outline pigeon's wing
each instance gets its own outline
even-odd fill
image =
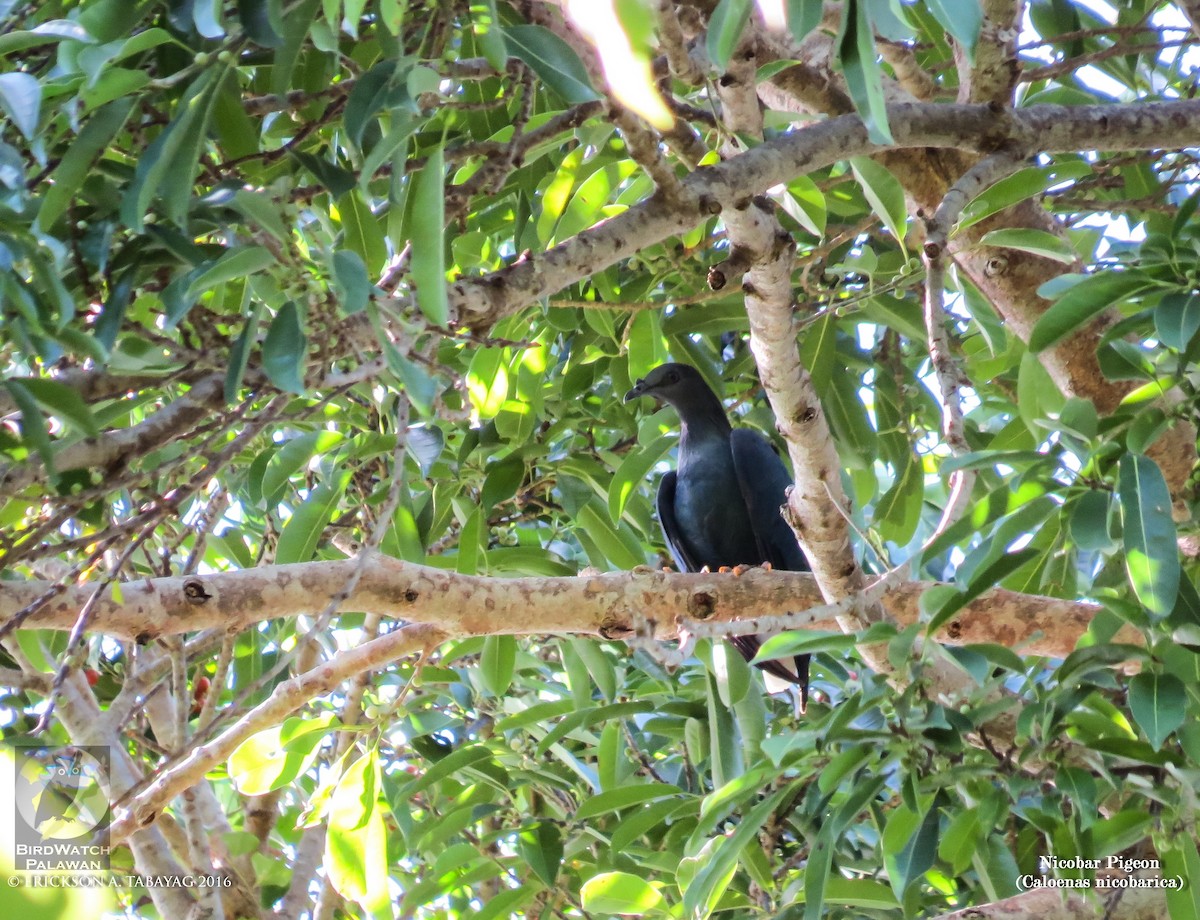
[[[786,489],[793,482],[785,466],[769,442],[759,433],[749,429],[737,429],[732,432],[730,442],[740,490],[749,514],[762,559],[771,563],[773,568],[790,571],[810,571],[809,566],[791,528],[781,514],[781,507],[786,501]],[[792,662],[777,659],[758,664],[767,674],[799,686],[802,710],[807,705],[810,661],[810,655],[797,655]],[[730,638],[749,661],[756,655],[761,642],[756,635]]]
[[[676,471],[669,471],[662,477],[657,495],[657,512],[667,547],[678,569],[682,572],[696,572],[701,567],[696,563],[695,555],[691,550],[679,525],[674,509],[677,475]]]

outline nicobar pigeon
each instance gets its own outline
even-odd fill
[[[793,478],[767,439],[755,430],[732,428],[723,405],[694,367],[669,362],[653,369],[624,396],[626,402],[646,395],[671,405],[680,417],[681,435],[678,450],[678,469],[664,474],[657,494],[657,512],[669,551],[680,571],[697,572],[706,567],[712,571],[734,566],[770,564],[772,568],[791,571],[810,571],[795,536],[780,511]],[[793,663],[775,659],[757,665],[769,675],[799,686],[802,710],[807,705],[810,655],[796,656]],[[755,656],[762,642],[757,636],[739,636],[730,640],[748,662]]]

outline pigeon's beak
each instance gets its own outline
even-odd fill
[[[633,387],[624,396],[624,402],[628,402],[645,395],[645,379],[639,379]]]

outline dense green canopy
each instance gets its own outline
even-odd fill
[[[432,917],[926,917],[974,905],[979,914],[1061,916],[1200,916],[1200,883],[1195,786],[1200,769],[1200,605],[1194,501],[1200,265],[1197,6],[1194,0],[847,0],[618,0],[238,0],[0,0],[0,729],[10,742],[102,748],[118,871],[221,879],[218,888],[122,886],[103,895],[131,916]],[[814,572],[670,575],[653,503],[658,477],[675,464],[677,417],[621,401],[633,381],[667,359],[697,366],[736,420],[772,438],[796,479],[786,511]],[[763,655],[814,653],[812,703],[802,717],[719,639],[733,630],[772,635]],[[104,900],[49,901],[2,888],[6,916],[88,916]]]

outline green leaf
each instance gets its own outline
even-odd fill
[[[1126,850],[1135,845],[1144,838],[1149,827],[1155,823],[1155,817],[1150,813],[1134,808],[1127,808],[1108,818],[1101,818],[1094,823],[1092,830],[1097,856],[1106,856],[1116,854]]]
[[[350,764],[339,779],[330,797],[327,815],[327,834],[324,864],[330,881],[341,895],[361,905],[366,913],[377,916],[390,909],[388,886],[387,832],[384,822],[383,809],[376,800],[380,783],[380,769],[376,747]]]
[[[612,660],[605,653],[601,645],[595,641],[583,638],[571,638],[567,640],[568,649],[581,661],[588,675],[605,700],[611,701],[616,698],[617,686],[616,672]],[[590,685],[586,687],[586,699],[591,699]]]
[[[575,821],[583,821],[600,815],[622,810],[648,802],[681,796],[683,791],[677,786],[663,783],[646,783],[615,788],[586,799],[576,811],[574,817]]]
[[[499,893],[492,896],[479,909],[471,908],[471,920],[507,920],[512,917],[529,916],[524,907],[540,892],[540,887],[533,881],[515,888],[507,889],[502,888]],[[389,2],[398,2],[398,0],[381,0],[385,6]]]
[[[642,378],[652,369],[667,360],[667,352],[662,333],[660,313],[654,310],[643,310],[636,313],[627,328],[629,379],[634,380]]]
[[[831,868],[835,844],[886,784],[889,777],[866,772],[858,775],[855,784],[851,786],[847,797],[839,806],[836,811],[822,822],[810,846],[811,850],[804,874],[804,893],[805,899],[804,920],[819,920],[823,916],[824,896]]]
[[[1181,573],[1175,524],[1171,516],[1171,498],[1165,481],[1156,463],[1144,455],[1128,454],[1121,458],[1119,466],[1118,489],[1121,506],[1127,572],[1135,593],[1141,603],[1156,617],[1166,617],[1175,605]]]
[[[275,256],[265,247],[257,245],[248,245],[229,249],[214,263],[193,279],[188,285],[184,297],[187,301],[194,301],[203,293],[211,290],[218,285],[231,280],[244,278],[277,263]]]
[[[275,554],[275,563],[279,565],[290,563],[312,561],[321,537],[337,509],[351,475],[351,470],[342,471],[333,481],[323,483],[313,490],[285,523],[280,533]]]
[[[722,843],[721,837],[713,837],[705,842],[698,852],[681,860],[675,875],[676,886],[685,893],[694,886],[694,880],[704,866],[708,866]],[[737,868],[736,862],[725,865],[723,875],[716,879],[715,883],[708,886],[711,890],[705,902],[697,903],[689,913],[690,917],[702,920],[710,916],[722,900]],[[748,869],[751,860],[747,859]]]
[[[928,0],[928,8],[938,22],[964,48],[969,63],[975,64],[975,52],[983,21],[982,9],[979,0]]]
[[[855,375],[838,370],[831,375],[828,398],[822,400],[835,436],[839,453],[848,466],[860,469],[869,469],[873,463],[877,444],[877,433],[871,425],[858,390],[860,382]]]
[[[41,83],[32,75],[18,71],[0,74],[0,105],[20,132],[30,141],[34,140],[38,124],[42,92]]]
[[[718,72],[723,72],[727,68],[729,60],[750,16],[753,6],[752,0],[720,0],[710,18],[706,36],[706,48],[710,62]]]
[[[798,654],[833,653],[844,652],[857,647],[859,640],[857,636],[838,633],[826,633],[807,630],[795,630],[774,635],[764,640],[759,650],[752,661],[753,665],[768,660],[791,657]]]
[[[111,352],[124,320],[125,312],[129,305],[137,278],[137,266],[133,265],[126,269],[112,284],[100,314],[93,328],[93,333],[97,342],[102,345],[107,352]]]
[[[176,40],[167,30],[160,28],[150,28],[131,36],[123,42],[110,61],[115,63]]]
[[[1171,920],[1198,920],[1200,916],[1200,889],[1193,881],[1200,876],[1200,856],[1194,836],[1190,834],[1172,834],[1168,839],[1156,840],[1156,850],[1163,862],[1163,879],[1182,879],[1184,883],[1180,888],[1165,888],[1165,898]]]
[[[63,19],[54,19],[43,23],[30,30],[13,30],[0,35],[0,55],[6,56],[25,49],[67,40],[80,42],[82,44],[95,44],[97,39],[78,23]]]
[[[517,452],[488,465],[483,487],[480,493],[480,507],[488,511],[513,497],[524,480],[526,473],[526,465],[522,456]]]
[[[323,186],[336,198],[340,198],[356,186],[357,182],[354,174],[326,160],[305,151],[288,148],[288,154],[316,177],[319,183]]]
[[[495,0],[482,0],[482,2],[473,3],[470,8],[473,31],[484,56],[497,72],[503,72],[507,62],[508,54]]]
[[[1090,164],[1073,161],[1068,161],[1049,167],[1028,167],[1008,176],[978,195],[964,210],[958,226],[959,232],[1016,203],[1041,194],[1050,186],[1067,179],[1090,175],[1092,170]]]
[[[94,161],[110,144],[129,116],[135,101],[131,98],[125,98],[110,103],[96,110],[65,153],[52,175],[39,209],[36,224],[47,231],[65,211],[88,175]]]
[[[1187,691],[1182,681],[1173,675],[1143,672],[1130,679],[1128,697],[1131,714],[1155,750],[1160,750],[1167,737],[1184,723],[1186,716]]]
[[[577,517],[577,525],[586,530],[587,536],[604,556],[605,560],[593,560],[593,564],[600,566],[605,561],[620,569],[629,569],[645,563],[645,557],[639,545],[634,541],[627,542],[620,532],[619,525],[614,525],[607,515],[598,511],[591,501],[580,507]]]
[[[484,764],[494,764],[494,758],[490,750],[482,744],[465,744],[439,757],[429,758],[433,762],[420,776],[397,788],[394,793],[389,790],[389,797],[395,809],[401,808],[411,801],[413,797],[444,779],[464,772]]]
[[[218,39],[224,37],[225,33],[222,23],[222,5],[221,0],[193,0],[191,7],[193,21],[199,34],[205,38],[212,39]]]
[[[376,277],[381,273],[387,257],[387,248],[384,232],[378,219],[358,190],[350,190],[338,200],[338,209],[344,233],[343,246],[361,257],[369,275]],[[441,208],[441,190],[439,184],[437,207]],[[414,273],[416,257],[416,241],[414,241]],[[439,230],[438,243],[441,238]]]
[[[1078,255],[1070,244],[1058,236],[1049,232],[1032,228],[1005,228],[991,231],[983,236],[981,244],[1016,249],[1047,258],[1066,264],[1072,264],[1077,261]],[[973,4],[975,0],[965,0]]]
[[[180,128],[180,137],[172,155],[164,160],[165,166],[157,190],[162,199],[163,211],[172,222],[186,232],[188,228],[188,215],[193,196],[196,173],[208,134],[208,127],[215,109],[219,88],[227,71],[224,67],[214,68],[214,79],[206,85],[202,94],[189,105],[193,115]]]
[[[481,560],[486,560],[486,552],[481,545],[486,526],[486,520],[481,509],[475,508],[463,525],[459,536],[456,569],[460,574],[475,575],[479,570]]]
[[[973,574],[969,583],[965,589],[942,601],[937,608],[930,613],[930,619],[927,628],[927,634],[932,635],[959,610],[1026,564],[1042,555],[1038,549],[1026,548],[1015,552],[1003,554]]]
[[[281,724],[258,732],[240,744],[229,758],[228,771],[239,792],[246,795],[260,795],[288,785],[311,766],[330,727],[335,721],[332,715],[325,714],[311,719],[289,718]]]
[[[1109,531],[1108,523],[1111,506],[1110,493],[1090,490],[1079,497],[1071,514],[1070,523],[1070,534],[1076,545],[1082,550],[1109,551],[1115,546]]]
[[[104,71],[96,83],[84,89],[79,95],[86,109],[94,110],[125,97],[133,96],[150,82],[150,76],[143,72],[116,67]]]
[[[888,818],[883,834],[884,863],[894,891],[898,899],[902,899],[908,886],[932,867],[937,851],[939,822],[937,805],[931,805],[923,815],[913,813],[906,807],[895,809]]]
[[[786,193],[779,195],[777,199],[786,212],[810,233],[819,238],[824,238],[828,215],[827,203],[823,192],[810,177],[801,175],[788,182]]]
[[[253,344],[256,340],[262,314],[266,305],[261,301],[257,301],[251,310],[244,327],[231,349],[224,385],[224,395],[226,403],[233,404],[238,401],[238,395],[249,359]]]
[[[796,42],[800,42],[820,24],[823,10],[822,0],[787,0],[786,11],[788,28]]]
[[[502,28],[502,33],[510,53],[529,65],[545,85],[556,92],[569,104],[578,104],[595,100],[600,98],[591,85],[586,70],[578,57],[568,44],[546,28],[536,25],[515,25]]]
[[[514,637],[505,635],[492,635],[485,637],[483,650],[480,661],[480,676],[485,686],[494,697],[503,698],[511,684],[515,668],[517,645]]]
[[[507,398],[509,390],[509,376],[504,357],[504,351],[500,348],[479,348],[471,359],[466,376],[467,389],[470,400],[482,420],[496,417]]]
[[[827,879],[824,892],[824,903],[860,908],[871,911],[892,911],[900,909],[900,905],[892,891],[882,883],[863,878],[847,878],[835,875]]]
[[[412,200],[412,276],[419,308],[430,321],[438,325],[444,325],[449,317],[445,272],[445,231],[443,177],[444,169],[444,154],[440,145],[429,156],[424,167],[413,177]]]
[[[585,727],[605,722],[611,719],[620,719],[652,711],[653,705],[647,701],[634,701],[602,705],[573,712],[564,717],[559,723],[539,741],[535,752],[539,757],[546,753],[550,748],[570,733]]]
[[[334,253],[332,261],[334,278],[341,295],[340,305],[345,314],[353,314],[364,310],[372,289],[365,265],[359,253],[349,250],[340,250]]]
[[[364,158],[357,185],[361,193],[365,195],[369,194],[369,187],[385,162],[392,159],[394,167],[404,160],[404,145],[416,130],[421,126],[422,122],[416,118],[404,119],[393,113],[391,127],[383,139],[374,144]]]
[[[1082,827],[1090,827],[1098,813],[1096,798],[1097,791],[1095,777],[1090,773],[1077,767],[1064,767],[1059,770],[1055,783],[1072,804],[1072,809],[1078,815]]]
[[[100,436],[100,428],[91,410],[77,390],[58,381],[46,378],[21,378],[9,382],[17,384],[33,396],[35,400],[53,415],[71,422],[81,433],[93,437]]]
[[[239,189],[229,205],[281,243],[287,243],[290,237],[289,231],[284,225],[278,205],[270,200],[267,194]]]
[[[301,48],[320,9],[323,0],[300,0],[299,4],[289,4],[288,13],[281,19],[283,43],[273,54],[270,78],[271,93],[283,94],[291,90],[297,61],[300,57]]]
[[[215,78],[224,68],[207,68],[188,87],[180,101],[174,118],[139,156],[133,180],[125,192],[120,211],[122,222],[139,233],[144,227],[146,211],[152,199],[166,183],[169,174],[176,184],[168,189],[175,207],[191,193],[192,176],[198,154],[198,140],[202,137],[219,81]]]
[[[43,414],[39,409],[33,395],[22,382],[15,380],[6,380],[3,384],[10,394],[20,413],[20,430],[22,436],[42,458],[47,471],[53,479],[55,475],[55,452]]]
[[[518,851],[522,859],[547,886],[554,886],[564,854],[562,833],[555,823],[541,821],[519,832],[517,843]]]
[[[829,398],[830,383],[834,374],[837,331],[836,317],[833,311],[824,311],[806,330],[800,342],[800,360],[808,371],[818,396],[823,400]]]
[[[874,522],[876,528],[884,539],[903,547],[911,540],[919,523],[924,502],[924,475],[923,464],[915,457],[908,453],[907,462],[893,484],[876,504],[874,511]]]
[[[1126,446],[1128,450],[1138,454],[1146,453],[1151,445],[1168,429],[1171,421],[1161,409],[1156,406],[1144,410],[1137,415],[1130,425],[1126,435]]]
[[[609,488],[608,499],[609,514],[614,523],[619,520],[631,495],[646,482],[651,471],[678,440],[674,435],[662,435],[648,445],[631,450],[624,458],[614,474]]]
[[[1083,277],[1066,290],[1039,318],[1030,334],[1029,349],[1035,353],[1045,350],[1079,329],[1112,304],[1148,287],[1147,279],[1133,271],[1122,272],[1106,272]],[[1045,297],[1045,285],[1038,293]]]
[[[1200,294],[1194,293],[1172,292],[1164,296],[1154,311],[1154,324],[1157,337],[1166,346],[1180,352],[1184,352],[1200,327]]]
[[[243,28],[249,38],[258,45],[271,48],[279,47],[282,43],[283,23],[282,0],[238,0],[238,15]]]
[[[863,157],[857,157],[850,160],[851,167],[873,212],[880,218],[896,240],[902,246],[906,234],[907,208],[903,186],[887,168],[873,160]]]
[[[985,840],[987,829],[982,826],[979,807],[972,807],[958,812],[951,820],[938,845],[938,854],[941,859],[949,864],[956,875],[960,874],[969,867],[978,847]]]
[[[293,301],[287,301],[272,320],[262,347],[264,372],[274,385],[285,391],[301,394],[305,391],[304,377],[307,354],[307,341],[301,325],[298,309]]]
[[[638,876],[623,871],[613,871],[593,876],[584,883],[579,893],[584,911],[597,914],[625,914],[640,915],[663,910],[665,903],[661,893],[646,881]]]
[[[1060,413],[1065,406],[1066,400],[1042,363],[1032,351],[1026,351],[1022,356],[1018,371],[1017,392],[1017,407],[1021,418],[1031,432],[1042,432],[1041,421],[1052,418]]]
[[[357,148],[361,146],[363,133],[369,120],[382,109],[393,106],[398,101],[395,97],[397,88],[407,96],[402,79],[398,81],[392,80],[397,71],[397,61],[384,59],[358,78],[347,98],[343,118],[348,138]]]
[[[727,884],[743,850],[748,845],[756,845],[758,832],[789,791],[786,786],[776,790],[752,808],[742,817],[733,833],[717,842],[711,855],[698,869],[690,884],[686,885],[683,899],[684,917],[706,916],[713,903]]]
[[[712,671],[722,703],[728,708],[738,705],[750,690],[752,685],[751,670],[745,659],[729,643],[716,643],[711,646]]]
[[[847,0],[842,5],[843,13],[837,43],[836,59],[845,77],[856,110],[866,126],[870,140],[877,144],[890,145],[894,143],[888,124],[880,67],[876,60],[873,28],[867,4],[862,0]]]
[[[560,717],[576,710],[572,700],[555,700],[557,701],[531,703],[528,707],[522,710],[497,721],[494,726],[496,732],[506,732],[545,722],[550,719]]]

